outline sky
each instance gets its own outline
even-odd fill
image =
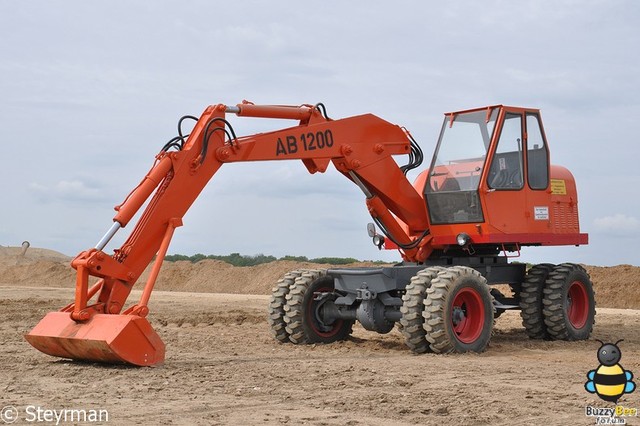
[[[640,237],[640,187],[638,123],[640,116],[640,1],[396,1],[166,1],[0,1],[0,142],[2,147],[0,229],[0,246],[18,246],[25,240],[72,256],[95,245],[112,223],[114,209],[147,172],[161,146],[176,134],[176,121],[185,114],[198,115],[211,104],[235,105],[245,99],[261,104],[325,104],[332,119],[370,112],[409,129],[428,157],[420,170],[428,166],[445,112],[496,104],[540,108],[553,162],[572,170],[578,185],[581,230],[589,233],[589,246],[524,248],[518,260],[530,262],[577,262],[595,265],[640,264],[637,248]],[[224,165],[184,218],[172,241],[169,253],[304,255],[309,257],[336,256],[363,259],[399,260],[397,252],[376,250],[365,231],[369,217],[362,192],[331,167],[325,174],[309,175],[300,161]],[[229,117],[238,135],[292,126],[295,122]],[[132,223],[115,237],[108,250],[120,245],[132,228]]]

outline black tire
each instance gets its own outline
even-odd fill
[[[552,338],[558,340],[583,340],[588,339],[592,331],[595,320],[595,296],[590,278],[584,268],[577,264],[565,263],[555,267],[550,273],[546,281],[543,301],[544,307],[543,314],[548,333]]]
[[[315,300],[315,293],[333,293],[335,288],[333,279],[327,275],[326,270],[304,270],[291,287],[285,297],[286,301],[284,308],[284,320],[286,324],[285,329],[289,336],[289,340],[295,344],[312,343],[329,343],[345,339],[351,334],[354,321],[350,320],[336,320],[329,324],[325,324],[318,314],[322,303],[325,303],[327,299],[320,301]],[[338,295],[334,293],[328,297],[335,299]]]
[[[521,285],[520,296],[520,302],[522,323],[528,336],[532,339],[550,339],[544,319],[543,308],[543,303],[545,283],[550,272],[554,269],[556,265],[545,263],[532,266],[527,273],[524,280]]]
[[[279,342],[286,343],[290,342],[288,333],[286,330],[286,323],[284,319],[285,314],[284,307],[286,303],[286,296],[289,292],[296,279],[301,276],[302,272],[297,270],[295,271],[291,271],[286,274],[278,281],[273,289],[268,309],[268,322],[273,335]]]
[[[431,281],[431,285],[426,291],[426,296],[424,300],[424,326],[431,350],[437,353],[462,352],[481,352],[485,350],[490,340],[492,334],[494,321],[494,310],[493,299],[485,278],[478,272],[471,268],[462,266],[453,266],[442,271]]]
[[[439,272],[446,268],[436,266],[424,269],[414,276],[406,287],[403,299],[403,304],[400,309],[402,316],[399,322],[399,328],[405,339],[405,343],[414,353],[421,353],[430,352],[429,343],[426,339],[426,332],[424,328],[424,319],[423,315],[424,307],[424,300],[427,288],[431,286],[431,280],[435,278]]]

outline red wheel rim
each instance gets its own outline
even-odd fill
[[[589,300],[585,285],[579,281],[574,281],[569,288],[567,297],[568,301],[568,319],[573,327],[579,329],[585,326],[588,317],[589,309]]]
[[[454,332],[458,340],[463,343],[468,344],[475,342],[480,336],[484,327],[485,317],[485,311],[481,296],[475,289],[466,287],[462,289],[455,295],[452,306],[451,315],[451,320]]]
[[[320,318],[316,315],[318,310],[317,302],[312,294],[308,302],[306,312],[309,324],[315,333],[319,336],[325,338],[329,338],[339,333],[344,320],[340,319],[333,322],[333,324],[327,325],[323,323]],[[324,287],[315,290],[314,293],[324,293],[333,292],[334,288]],[[323,331],[323,329],[328,329],[327,331]]]

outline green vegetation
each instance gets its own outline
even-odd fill
[[[308,259],[306,256],[295,256],[287,255],[278,259],[274,256],[261,254],[251,256],[247,255],[242,255],[238,253],[232,253],[228,255],[206,255],[198,253],[192,256],[187,256],[179,254],[169,255],[165,257],[165,261],[189,261],[193,263],[206,259],[219,260],[230,264],[234,266],[252,266],[272,262],[279,260],[284,260],[300,262],[306,262],[322,264],[343,265],[359,262],[359,260],[354,258],[325,257]],[[387,263],[389,262],[376,261],[373,263]]]

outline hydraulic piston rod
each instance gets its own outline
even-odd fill
[[[95,249],[102,251],[116,233],[122,226],[118,221],[114,221],[113,225],[110,228],[107,232],[95,246]]]

